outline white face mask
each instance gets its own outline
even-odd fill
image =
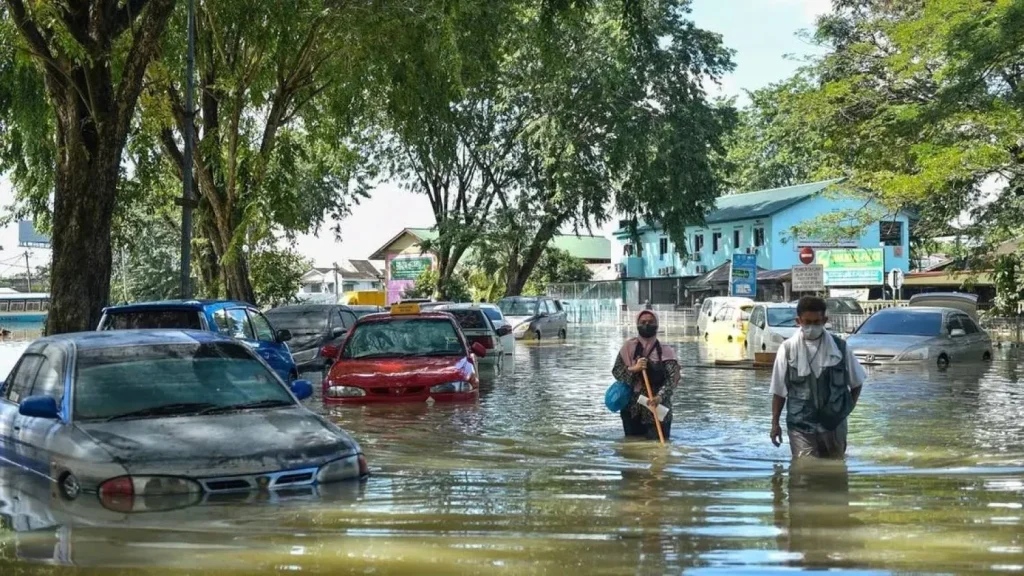
[[[820,325],[802,325],[801,329],[804,339],[815,340],[821,337],[824,331],[824,327]]]

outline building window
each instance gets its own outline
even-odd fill
[[[659,255],[663,258],[669,251],[669,243],[668,238],[663,237],[659,239]]]
[[[704,244],[704,234],[698,234],[694,235],[693,246],[693,253],[699,253],[703,250]]]
[[[626,257],[631,257],[633,254],[633,245],[628,243],[623,245],[623,255]]]
[[[721,232],[713,232],[712,237],[712,253],[718,253],[721,246],[721,242],[722,234]]]
[[[740,250],[742,237],[741,230],[736,229],[733,233],[733,244],[734,250]]]
[[[880,235],[880,243],[886,246],[902,246],[903,230],[903,223],[900,221],[883,221],[879,223]]]
[[[765,231],[763,227],[754,228],[754,246],[761,249],[765,244]]]

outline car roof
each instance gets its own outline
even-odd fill
[[[755,305],[762,306],[769,308],[796,308],[797,304],[790,302],[759,302]]]
[[[328,311],[334,309],[352,309],[348,306],[339,304],[295,304],[276,307],[266,312],[269,313],[278,312],[282,311],[291,312],[316,311]]]
[[[123,312],[153,310],[196,310],[217,309],[231,307],[254,307],[254,305],[242,301],[224,300],[171,300],[144,302],[110,306],[105,308],[103,312]]]
[[[182,344],[215,342],[238,343],[230,337],[215,332],[196,330],[150,329],[134,329],[130,330],[111,330],[69,333],[39,338],[36,343],[51,343],[71,345],[81,350],[109,348],[126,346]]]
[[[358,320],[357,324],[360,324],[383,320],[385,321],[411,319],[446,319],[454,322],[455,321],[452,315],[445,311],[429,310],[414,314],[402,314],[382,313],[372,314],[364,316]]]
[[[896,311],[910,313],[934,313],[939,312],[948,314],[953,313],[967,314],[961,310],[951,308],[943,307],[917,306],[912,307],[908,306],[901,307],[894,307],[882,308],[875,313],[888,313]]]
[[[526,301],[535,301],[543,299],[548,299],[548,297],[542,296],[511,296],[509,297],[504,297],[499,301],[513,301],[517,300]]]

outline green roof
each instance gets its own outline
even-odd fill
[[[439,236],[436,230],[432,228],[407,228],[403,231],[413,234],[422,240],[434,240]]]
[[[585,235],[577,236],[573,234],[559,234],[554,237],[549,244],[567,252],[571,255],[581,260],[611,262],[611,243],[608,238]],[[436,240],[439,234],[432,228],[405,228],[370,256],[370,260],[382,260],[386,258],[386,254],[391,245],[405,234],[411,234],[421,241]]]
[[[705,222],[709,224],[760,218],[772,215],[813,196],[823,191],[831,185],[842,182],[845,178],[838,178],[786,187],[763,190],[746,193],[721,196],[716,200],[716,209],[706,215]],[[638,222],[638,229],[643,230],[653,228],[647,222]],[[625,228],[619,228],[614,235],[621,237],[629,233]]]

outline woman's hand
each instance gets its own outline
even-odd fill
[[[629,368],[629,371],[633,373],[638,373],[646,370],[647,366],[647,358],[639,358],[634,365]]]
[[[651,410],[655,410],[661,404],[662,400],[661,395],[657,395],[652,398],[648,399],[648,406]]]

